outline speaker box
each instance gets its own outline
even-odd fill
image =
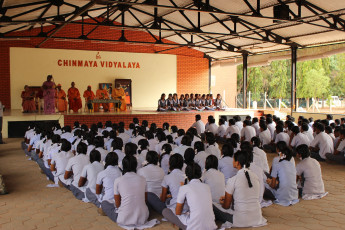
[[[289,14],[289,6],[287,5],[277,5],[276,7],[275,5],[273,9],[274,13],[274,18],[279,19],[283,19],[287,20],[290,19]]]

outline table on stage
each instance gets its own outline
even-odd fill
[[[116,111],[120,108],[121,104],[121,101],[117,99],[93,99],[95,100],[91,100],[92,105],[93,103],[93,108],[95,103],[103,104],[108,103],[106,104],[113,103],[114,103],[114,107]]]

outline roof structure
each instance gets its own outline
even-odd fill
[[[48,39],[57,38],[56,34],[68,24],[93,25],[95,29],[101,26],[105,26],[122,31],[122,36],[112,41],[139,43],[148,43],[147,41],[133,40],[127,40],[125,30],[145,31],[152,36],[154,44],[160,45],[164,44],[167,50],[189,47],[202,52],[213,61],[219,61],[237,58],[245,54],[253,55],[288,50],[292,47],[304,47],[345,42],[345,0],[326,1],[322,0],[90,0],[0,0],[0,39],[15,38],[13,31],[29,30],[35,27],[54,26],[52,30],[37,34],[37,36],[45,38],[36,47],[42,46]],[[83,30],[79,37],[65,37],[69,39],[96,39],[94,35],[90,38],[89,35],[96,32],[92,30],[85,34]],[[101,35],[98,39],[102,40]]]

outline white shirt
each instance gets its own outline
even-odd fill
[[[147,183],[147,192],[151,192],[157,195],[157,197],[160,197],[161,193],[161,184],[165,175],[163,169],[156,165],[150,164],[138,170],[138,175],[139,175],[145,178]]]
[[[260,132],[259,136],[260,142],[261,140],[262,145],[266,145],[270,143],[271,141],[271,132],[267,129],[265,130],[261,132]]]
[[[229,139],[233,133],[238,133],[236,134],[240,135],[240,128],[239,130],[238,126],[234,125],[230,125],[227,129],[226,131],[226,135]]]
[[[181,186],[184,182],[186,177],[184,173],[179,169],[175,169],[168,175],[164,176],[161,186],[165,188],[169,188],[172,198],[170,202],[169,206],[171,206],[177,203],[177,197],[179,190]]]
[[[204,171],[206,159],[208,155],[205,151],[201,151],[197,153],[194,158],[194,162],[198,164],[201,168],[202,173]]]
[[[255,137],[256,136],[256,132],[255,128],[254,128],[251,126],[246,126],[242,128],[241,133],[241,137],[245,137],[245,141],[246,141],[250,142],[252,137]]]
[[[280,133],[276,135],[275,139],[275,143],[278,143],[280,141],[284,141],[288,146],[290,141],[290,136],[288,134],[284,132],[280,132]]]
[[[100,152],[101,156],[101,162],[104,162],[106,157],[108,153],[108,151],[101,147],[99,147],[95,149]]]
[[[122,165],[122,161],[125,156],[125,152],[124,154],[121,150],[117,149],[113,151],[118,155],[118,161],[119,165]]]
[[[223,124],[219,126],[217,130],[217,134],[219,137],[223,137],[226,133],[227,128],[225,128],[227,127]]]
[[[291,142],[291,146],[296,148],[300,145],[304,144],[308,146],[309,146],[310,142],[309,143],[309,138],[307,137],[308,136],[302,133],[298,133],[298,134],[294,136]]]
[[[269,172],[269,167],[266,153],[261,149],[257,147],[254,147],[253,150],[253,155],[255,164],[262,168],[264,172]],[[261,159],[258,161],[256,161],[256,159]]]
[[[148,140],[149,146],[149,150],[151,151],[155,151],[155,148],[158,143],[158,141],[153,138],[154,139],[150,139]]]
[[[332,155],[334,151],[333,142],[332,138],[327,134],[324,132],[320,132],[320,133],[316,135],[314,139],[310,144],[311,147],[317,147],[321,150],[319,150],[319,154],[321,158],[326,159],[326,153],[332,153]]]
[[[225,182],[232,177],[236,175],[238,171],[237,169],[233,167],[233,158],[228,156],[224,157],[224,155],[218,162],[218,169],[224,174]]]
[[[258,122],[257,122],[253,124],[252,123],[252,127],[254,127],[256,131],[256,136],[258,136],[260,132],[260,127]]]
[[[121,225],[143,225],[147,220],[149,216],[149,211],[145,202],[146,182],[145,178],[142,177],[133,172],[129,172],[124,175],[116,179],[114,183],[114,195],[121,195],[121,204],[117,211],[118,212],[117,223]]]
[[[161,160],[161,165],[160,165],[163,170],[166,176],[167,174],[168,176],[169,170],[169,163],[170,155],[168,154],[164,154]]]
[[[345,139],[341,141],[337,149],[337,151],[342,152],[343,153],[345,149]]]
[[[216,135],[218,130],[218,126],[214,123],[210,124],[209,124],[207,128],[204,130],[207,132],[211,132],[215,135]]]
[[[128,134],[124,133],[119,133],[118,137],[122,139],[124,145],[125,144],[129,142],[127,141],[131,138],[130,137]]]
[[[182,145],[181,145],[177,147],[173,150],[173,154],[177,153],[181,155],[183,158],[184,156],[184,152],[185,154],[186,149],[191,148],[190,146]]]
[[[304,159],[299,163],[298,163],[296,167],[297,175],[300,176],[303,174],[304,180],[305,178],[303,189],[303,195],[305,194],[312,195],[321,194],[325,193],[324,185],[322,177],[321,168],[321,167],[318,161],[312,158],[309,157]]]
[[[199,135],[205,132],[205,125],[202,120],[200,120],[196,121],[195,123],[193,123],[192,127],[196,128],[198,135]]]
[[[166,141],[163,141],[159,142],[155,147],[155,151],[159,154],[157,155],[161,155],[162,146],[168,142]]]
[[[104,186],[103,187],[104,194],[102,197],[102,201],[107,200],[114,200],[114,183],[115,179],[121,176],[122,174],[118,166],[114,166],[111,165],[107,166],[107,168],[102,171],[98,173],[97,177],[96,184]]]
[[[53,155],[57,154],[60,150],[61,147],[60,144],[56,143],[52,145],[48,148],[48,151],[44,153],[43,158],[44,164],[46,168],[50,168],[50,166],[48,164],[48,160],[51,160],[53,157]]]
[[[211,192],[209,186],[201,182],[197,179],[193,179],[188,184],[181,187],[178,193],[177,203],[183,204],[187,200],[190,210],[190,215],[188,221],[187,230],[191,230],[202,229],[213,230],[217,229],[217,225],[215,223],[215,217],[213,212],[212,201],[212,197]]]
[[[310,144],[314,139],[313,132],[305,131],[302,133],[304,134],[308,137],[309,141]]]
[[[275,123],[271,122],[273,123],[271,123],[267,125],[267,129],[270,131],[272,140],[273,140],[275,129]]]
[[[86,188],[89,188],[94,194],[96,191],[96,182],[99,171],[100,172],[104,170],[104,165],[101,163],[97,161],[94,161],[94,162],[85,166],[84,167],[80,176],[81,177],[86,178],[87,180]]]
[[[219,160],[221,157],[221,152],[219,148],[217,147],[219,146],[211,145],[207,147],[205,151],[208,155],[215,155]]]
[[[80,176],[84,167],[90,163],[89,158],[90,157],[84,154],[79,154],[75,156],[71,158],[70,158],[68,162],[65,170],[68,171],[72,171],[73,173],[73,180],[72,184],[76,187],[78,187],[78,183],[80,178]]]
[[[238,121],[236,122],[235,123],[235,127],[236,125],[239,129],[241,131],[243,127],[243,122],[242,121]]]
[[[259,199],[260,195],[260,185],[259,180],[255,174],[249,170],[247,170],[252,183],[253,187],[250,188],[246,177],[244,169],[240,169],[235,176],[228,180],[226,187],[226,191],[228,194],[232,194],[234,201],[233,226],[238,227],[245,227],[258,226],[265,225],[267,221],[263,218]]]
[[[212,201],[215,203],[219,203],[219,200],[221,196],[224,196],[225,192],[225,178],[223,173],[215,169],[212,168],[208,170],[203,174],[202,181],[206,184],[208,184],[211,190],[212,197]]]
[[[51,163],[55,165],[56,171],[55,176],[57,176],[64,175],[65,171],[65,168],[70,158],[71,158],[74,156],[72,152],[68,151],[70,152],[61,151],[53,156]]]

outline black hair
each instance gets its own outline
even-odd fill
[[[112,144],[113,150],[122,150],[123,146],[123,140],[121,138],[117,137],[112,141]]]
[[[260,139],[257,137],[255,136],[251,138],[251,141],[253,145],[253,147],[260,147],[261,143]]]
[[[109,132],[106,130],[105,129],[102,133],[103,140],[105,138],[107,138],[109,137]]]
[[[166,141],[166,134],[164,132],[160,131],[159,130],[156,134],[156,138],[157,138],[159,142]]]
[[[330,114],[328,114],[327,117],[328,120],[332,120],[333,118],[334,117]]]
[[[198,114],[195,116],[196,120],[201,120],[201,116],[202,115]]]
[[[258,118],[256,117],[255,116],[252,120],[253,125],[254,123],[258,122]]]
[[[235,123],[235,119],[229,119],[229,124],[231,125],[235,125],[236,121]]]
[[[138,162],[137,164],[137,159],[132,155],[127,155],[123,158],[122,163],[123,169],[122,173],[123,175],[128,172],[136,172],[137,166]]]
[[[323,132],[325,130],[325,126],[323,124],[319,123],[315,123],[314,126],[314,127],[320,131],[321,132]]]
[[[82,124],[81,126],[81,130],[86,131],[88,131],[88,126],[86,124]]]
[[[196,152],[200,152],[205,150],[204,144],[200,141],[198,141],[194,143],[194,149],[198,151]]]
[[[248,159],[248,163],[251,163],[253,160],[253,148],[251,144],[249,143],[251,142],[245,141],[241,143],[240,147],[241,151],[245,151],[249,153],[248,157],[247,161]]]
[[[239,143],[240,141],[240,137],[238,133],[233,133],[230,138],[234,140],[235,140],[236,143]]]
[[[215,144],[216,140],[216,139],[213,133],[211,132],[207,132],[206,135],[206,140],[209,145],[211,145]]]
[[[219,124],[223,125],[225,122],[226,121],[222,118],[219,119]]]
[[[97,124],[97,128],[103,128],[103,126],[102,122],[98,122]]]
[[[54,134],[51,139],[53,141],[51,142],[55,144],[56,143],[60,143],[61,139],[60,135]]]
[[[114,139],[116,138],[116,131],[113,131],[113,130],[109,132],[109,138]]]
[[[149,145],[149,141],[148,143],[147,139],[140,139],[138,142],[138,147],[139,145],[141,150],[138,150],[138,152],[140,155],[143,150],[147,150],[147,149]]]
[[[186,175],[189,181],[191,181],[193,179],[200,179],[202,174],[201,169],[201,168],[198,164],[193,162],[192,164],[188,165],[187,166],[185,172]]]
[[[328,133],[333,133],[333,131],[331,127],[330,126],[326,126],[325,128],[325,132]]]
[[[62,129],[66,132],[71,132],[71,126],[66,126]]]
[[[191,141],[190,137],[185,135],[185,137],[184,135],[181,141],[181,144],[187,146],[191,146]]]
[[[114,152],[109,152],[106,157],[105,160],[105,169],[109,166],[114,166],[118,165],[118,155]]]
[[[137,145],[133,143],[127,143],[125,146],[125,154],[126,156],[129,155],[133,156],[134,155],[137,153]]]
[[[183,129],[179,129],[177,132],[178,136],[182,136],[185,135],[185,130]]]
[[[99,151],[94,149],[94,151],[93,149],[90,153],[89,159],[90,157],[90,163],[94,163],[92,162],[96,161],[100,162],[101,160],[101,155]]]
[[[291,148],[285,148],[282,152],[282,154],[286,155],[285,156],[284,158],[279,160],[279,162],[286,160],[286,161],[290,161],[292,157],[292,150],[289,149]]]
[[[309,129],[309,125],[306,123],[302,123],[301,128],[303,131],[308,131]]]
[[[251,121],[249,120],[244,120],[243,123],[244,124],[247,126],[251,126]]]
[[[283,152],[286,147],[287,149],[287,145],[285,141],[280,141],[276,144],[276,148],[281,152]]]
[[[340,135],[341,135],[345,136],[345,129],[341,129],[340,131]]]
[[[145,136],[148,140],[153,139],[154,139],[154,136],[152,132],[150,131],[146,131],[145,134]]]
[[[158,164],[159,156],[158,158],[158,153],[155,151],[148,151],[146,155],[146,160],[148,163],[149,164],[157,165]]]
[[[240,164],[242,168],[245,167],[249,168],[250,164],[249,159],[249,153],[246,151],[239,151],[234,154],[234,160]],[[248,185],[250,188],[253,187],[249,174],[247,170],[245,170],[245,175],[247,179]]]
[[[291,130],[296,136],[300,131],[298,126],[294,126]]]
[[[123,127],[125,127],[125,123],[121,121],[120,123],[119,121],[119,127],[125,128]]]
[[[190,148],[187,148],[184,153],[184,159],[186,164],[188,165],[193,163],[194,161],[195,153],[194,149]]]
[[[280,133],[284,131],[284,129],[282,125],[277,125],[276,128],[277,133]]]
[[[164,130],[169,130],[170,125],[168,125],[170,124],[166,122],[162,124],[164,125],[162,126]]]
[[[205,169],[207,170],[212,169],[212,168],[217,170],[218,168],[218,159],[217,157],[213,155],[209,155],[206,159],[205,165]]]
[[[170,144],[166,143],[168,144],[165,144],[163,145],[161,151],[162,149],[162,154],[161,154],[159,162],[161,163],[161,161],[163,158],[163,156],[168,155],[170,155],[171,151],[172,153],[172,148]]]
[[[77,153],[80,154],[86,154],[87,152],[87,145],[85,143],[81,142],[77,145]]]
[[[265,123],[261,122],[260,123],[259,125],[262,130],[267,130],[267,125]]]
[[[178,130],[177,126],[173,125],[175,126],[171,126],[171,129],[172,133],[176,133]]]
[[[99,136],[97,136],[94,140],[94,144],[96,148],[100,148],[98,147],[103,148],[104,148],[104,141],[103,137]]]
[[[133,123],[135,124],[139,124],[139,119],[135,117],[133,119]]]
[[[234,152],[234,148],[231,144],[227,143],[225,143],[222,147],[222,155],[225,157],[233,157]]]
[[[148,127],[148,121],[147,120],[143,120],[142,123],[142,127],[146,127],[144,128]]]
[[[62,143],[61,146],[61,151],[63,151],[67,152],[71,150],[71,144],[68,140],[64,139],[62,139],[61,142]]]
[[[172,136],[171,135],[167,135],[166,138],[166,139],[169,144],[174,144],[174,140]]]
[[[298,146],[297,145],[296,152],[301,155],[302,159],[304,159],[310,156],[310,152],[308,146],[306,144],[302,144]]]
[[[180,169],[180,171],[183,167],[183,158],[180,154],[176,153],[171,156],[170,155],[169,162],[169,170],[172,171],[175,169]]]
[[[112,122],[110,121],[106,121],[105,126],[106,127],[112,127]]]
[[[134,130],[135,128],[135,124],[134,123],[130,123],[129,125],[129,129],[130,129]]]
[[[74,122],[74,127],[77,128],[81,127],[80,126],[80,123],[77,121]]]

